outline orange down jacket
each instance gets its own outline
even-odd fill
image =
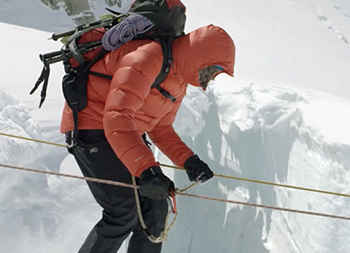
[[[141,135],[146,132],[154,144],[175,164],[182,167],[187,158],[194,154],[174,131],[173,124],[176,114],[185,95],[188,84],[200,87],[199,80],[199,70],[211,65],[220,65],[228,75],[233,76],[235,57],[235,46],[230,36],[220,27],[210,25],[198,29],[186,35],[175,40],[172,45],[173,53],[173,62],[170,72],[161,86],[176,98],[176,103],[162,96],[157,89],[150,89],[162,66],[163,58],[162,48],[159,43],[151,40],[136,40],[126,43],[118,49],[109,53],[92,67],[92,71],[113,75],[112,81],[90,75],[88,81],[88,102],[85,110],[79,111],[78,124],[78,129],[103,129],[107,139],[118,157],[134,176],[138,176],[147,168],[158,165],[151,151],[142,140]],[[61,125],[61,132],[73,131],[74,127],[71,109],[65,103]]]

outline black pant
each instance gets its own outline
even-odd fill
[[[90,189],[95,199],[103,209],[102,219],[97,223],[90,233],[78,253],[116,253],[129,234],[133,232],[128,248],[128,253],[160,253],[162,244],[156,244],[151,242],[144,233],[139,221],[136,208],[134,190],[135,189],[92,182],[87,182]],[[78,144],[69,150],[74,156],[84,176],[115,181],[132,184],[132,179],[131,175],[127,169],[117,157],[104,136],[102,130],[80,130]],[[159,236],[164,229],[165,221],[168,210],[168,205],[166,200],[156,201],[148,198],[140,197],[141,206],[144,220],[149,231],[155,236]]]

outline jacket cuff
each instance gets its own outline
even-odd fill
[[[159,163],[157,162],[151,162],[153,163],[148,163],[144,165],[137,170],[133,176],[138,177],[140,177],[141,173],[146,170],[150,168],[155,166],[159,166]]]

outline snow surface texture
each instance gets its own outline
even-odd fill
[[[350,73],[350,8],[347,0],[307,0],[252,1],[221,0],[220,3],[204,0],[200,6],[193,1],[183,1],[188,7],[188,31],[210,23],[224,27],[234,38],[237,48],[236,78],[220,76],[207,92],[191,87],[176,120],[175,127],[181,136],[216,173],[349,194],[350,138],[348,132],[350,128]],[[201,252],[240,253],[350,253],[350,225],[348,221],[298,214],[183,197],[178,197],[179,217],[164,246],[163,253],[197,253]],[[0,168],[0,252],[19,253],[49,253],[76,252],[92,227],[100,219],[101,211],[92,198],[84,181]],[[0,23],[3,36],[0,41],[0,54],[2,58],[0,70],[0,132],[63,143],[63,136],[58,132],[63,100],[60,85],[63,68],[57,64],[52,70],[47,100],[42,109],[38,110],[39,92],[32,96],[27,95],[42,70],[38,54],[60,49],[60,43],[46,40],[51,33]],[[219,178],[190,190],[194,194],[350,217],[349,198],[326,195]],[[63,148],[0,136],[0,163],[71,174],[82,175],[74,161]],[[52,11],[38,1],[9,0],[0,2],[0,21],[11,23],[20,22],[9,16],[24,17],[20,24],[48,31],[55,22],[54,31],[63,31],[72,23],[63,10]],[[189,184],[185,173],[164,168],[165,172],[182,188]],[[171,162],[155,149],[156,157],[163,163]],[[91,1],[97,12],[102,10],[100,1]],[[125,244],[118,253],[126,253]]]

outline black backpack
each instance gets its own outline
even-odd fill
[[[45,100],[50,71],[50,64],[63,61],[66,74],[63,78],[62,85],[64,96],[68,106],[72,109],[74,121],[74,130],[78,130],[78,111],[83,110],[87,104],[87,81],[89,74],[110,80],[112,76],[91,71],[90,68],[108,53],[102,46],[101,40],[104,33],[111,28],[118,24],[125,18],[134,13],[140,15],[147,17],[154,25],[151,29],[144,34],[138,35],[135,39],[153,39],[161,42],[164,58],[161,71],[150,88],[157,88],[163,96],[173,101],[177,100],[160,86],[168,74],[172,60],[172,55],[171,44],[174,39],[184,35],[184,29],[186,18],[185,13],[186,9],[180,0],[135,0],[127,14],[123,14],[107,9],[111,13],[107,19],[98,20],[92,23],[80,25],[73,30],[62,33],[56,33],[52,35],[52,39],[56,41],[63,38],[65,44],[61,50],[45,54],[41,54],[40,58],[44,65],[40,76],[30,94],[33,94],[43,81],[39,109]],[[82,43],[84,37],[93,32],[102,34],[95,40]],[[89,52],[90,58],[86,57]],[[74,66],[71,62],[75,62]]]

